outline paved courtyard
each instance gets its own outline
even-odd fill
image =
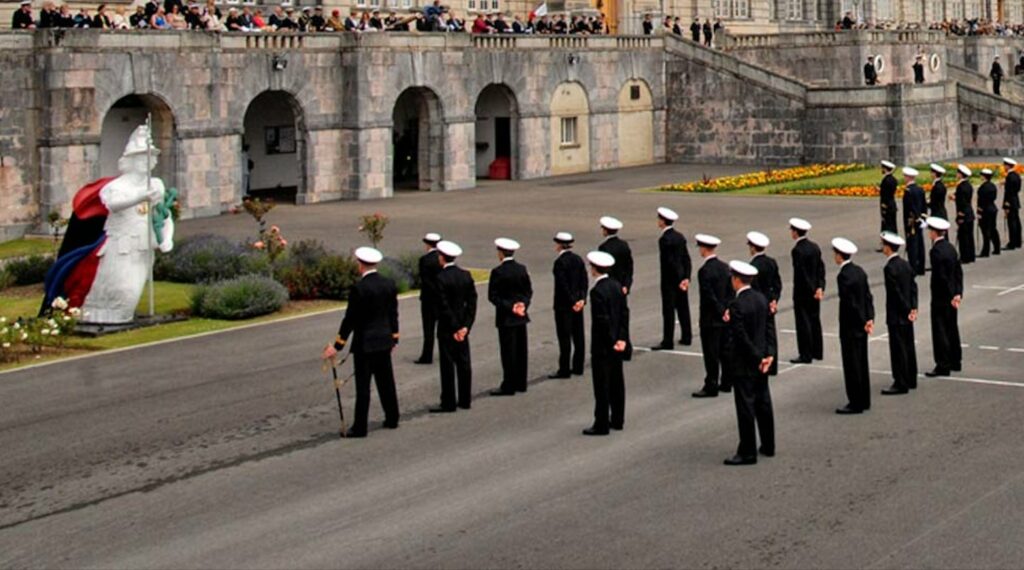
[[[426,414],[439,392],[436,367],[412,365],[421,341],[417,300],[401,301],[402,342],[394,356],[403,421],[399,431],[376,430],[382,417],[374,395],[369,438],[339,442],[333,395],[316,356],[335,331],[341,313],[319,315],[1,374],[0,567],[226,568],[509,567],[1019,567],[1024,557],[1024,433],[1020,428],[1024,401],[1024,252],[1011,252],[967,266],[963,316],[964,372],[953,379],[923,379],[913,394],[887,399],[877,393],[891,382],[883,325],[870,344],[873,408],[863,416],[837,417],[832,410],[845,402],[839,365],[834,265],[829,262],[824,318],[826,357],[824,363],[795,367],[784,361],[795,355],[787,219],[797,214],[814,222],[812,236],[820,245],[841,234],[856,241],[873,286],[878,323],[885,316],[876,202],[869,200],[657,194],[637,190],[658,184],[743,171],[734,167],[664,165],[526,182],[485,184],[475,190],[439,194],[405,193],[392,200],[278,208],[270,216],[290,240],[317,238],[340,250],[363,244],[356,230],[358,215],[379,211],[393,218],[381,248],[392,255],[414,250],[425,231],[440,231],[466,248],[463,266],[494,266],[493,238],[508,235],[524,244],[518,258],[532,270],[535,292],[530,331],[530,392],[513,398],[486,397],[501,375],[492,308],[482,296],[472,342],[476,400],[471,411],[440,417]],[[769,235],[785,284],[779,319],[782,367],[772,383],[779,455],[750,468],[725,468],[720,462],[736,449],[733,399],[691,400],[703,377],[699,342],[683,351],[639,354],[627,367],[626,431],[604,438],[581,437],[592,416],[590,377],[547,381],[555,363],[550,270],[553,232],[572,231],[582,253],[599,243],[598,217],[609,213],[622,219],[636,259],[636,284],[631,299],[633,336],[637,346],[652,346],[660,337],[655,207],[674,207],[695,258],[694,232],[714,233],[723,239],[722,258],[748,257],[742,235],[755,228]],[[181,235],[215,232],[240,238],[254,232],[252,220],[242,215],[182,222]],[[932,362],[926,277],[919,281],[923,318],[916,331],[922,373]],[[344,395],[351,418],[352,385]]]

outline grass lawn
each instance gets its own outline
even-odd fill
[[[53,254],[53,242],[49,239],[25,238],[0,243],[0,259],[25,256],[36,254],[41,255]]]
[[[781,189],[811,189],[824,187],[877,185],[882,179],[878,169],[868,169],[841,173],[802,180],[763,185],[730,192],[728,194],[743,195],[761,195],[770,194],[772,190]]]

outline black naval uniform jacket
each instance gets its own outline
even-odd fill
[[[877,71],[873,63],[868,61],[864,66],[864,72],[865,84],[869,86],[876,85],[878,80]]]
[[[906,187],[903,197],[904,219],[904,228],[906,236],[914,235],[919,232],[919,225],[921,217],[927,212],[927,205],[923,189],[915,183],[911,183]]]
[[[1016,171],[1010,171],[1006,176],[1004,186],[1003,210],[1020,210],[1021,206],[1020,203],[1021,177]]]
[[[397,288],[394,282],[373,270],[365,274],[349,291],[349,302],[336,339],[335,348],[340,350],[346,343],[349,336],[354,334],[350,351],[355,354],[362,354],[390,351],[398,341],[399,331]]]
[[[928,209],[931,216],[948,219],[947,209],[946,211],[947,190],[941,179],[936,179],[929,193],[929,198]]]
[[[957,186],[955,193],[955,205],[957,213],[957,223],[969,222],[975,220],[974,210],[972,205],[974,189],[968,180],[964,179]]]
[[[898,183],[895,177],[890,173],[884,176],[880,184],[880,210],[882,218],[882,230],[897,233],[896,221],[898,212],[896,198]]]
[[[488,299],[496,307],[496,327],[503,327],[521,326],[530,322],[529,316],[517,316],[512,310],[515,303],[523,302],[528,309],[531,302],[533,293],[531,281],[527,268],[512,258],[507,258],[491,271],[488,288]]]
[[[683,280],[690,279],[692,270],[691,259],[687,250],[687,243],[685,237],[673,228],[669,226],[658,239],[660,267],[661,287],[663,292],[674,292],[679,290],[679,285]]]
[[[610,268],[609,275],[612,278],[628,291],[632,291],[633,277],[634,271],[632,254],[629,245],[616,234],[612,234],[604,241],[599,245],[598,250],[610,254],[615,260],[615,264]]]
[[[826,281],[824,264],[819,246],[808,238],[804,237],[797,241],[792,250],[792,258],[794,269],[794,282],[793,301],[803,303],[814,302],[814,295],[816,288],[824,290]]]
[[[979,212],[991,216],[993,216],[998,213],[998,208],[996,204],[998,189],[991,181],[986,181],[980,185],[977,191],[977,205]]]
[[[700,296],[699,307],[699,323],[701,327],[726,327],[727,323],[723,320],[724,314],[735,294],[731,284],[731,275],[728,265],[717,257],[706,258],[706,260],[698,272]]]
[[[421,284],[421,288],[419,298],[421,303],[432,306],[437,302],[437,278],[442,269],[439,259],[439,253],[434,248],[419,258],[419,272]]]
[[[769,303],[773,301],[778,302],[780,298],[783,287],[777,263],[774,259],[763,253],[755,255],[749,263],[758,270],[758,274],[753,279],[752,284],[752,288],[764,295]]]
[[[624,321],[626,306],[625,296],[621,290],[621,286],[613,277],[601,277],[596,282],[590,292],[591,316],[591,356],[607,358],[621,353],[614,352],[614,346],[617,342],[626,340],[626,332],[624,328]]]
[[[777,351],[768,325],[769,315],[768,301],[761,293],[751,288],[740,290],[730,305],[730,320],[731,344],[730,361],[734,378],[759,378],[763,376],[760,370],[761,361],[768,356],[773,356]]]
[[[437,278],[438,290],[438,327],[439,335],[444,334],[450,336],[462,328],[471,329],[475,321],[478,297],[473,279],[469,272],[453,264],[449,264],[439,274]]]
[[[886,294],[886,322],[888,326],[911,325],[909,318],[911,311],[918,308],[918,290],[913,269],[910,263],[895,253],[886,263],[883,270]]]
[[[955,248],[945,238],[935,242],[931,249],[930,256],[932,267],[932,274],[930,283],[931,297],[931,305],[945,307],[950,305],[954,297],[963,294],[963,276],[962,267],[958,260]]]
[[[585,265],[581,257],[570,250],[566,250],[559,254],[553,265],[554,285],[554,310],[571,311],[577,302],[587,300],[588,278]]]
[[[870,290],[867,276],[862,268],[851,262],[847,262],[841,268],[838,275],[838,284],[840,304],[839,311],[839,333],[841,337],[851,337],[858,338],[868,336],[865,327],[866,322],[874,319],[873,297]]]

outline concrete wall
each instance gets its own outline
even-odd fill
[[[31,35],[26,33],[10,33],[0,35],[0,68],[3,72],[3,79],[0,83],[0,241],[17,237],[38,221],[39,207],[38,179],[40,166],[39,155],[36,151],[38,136],[38,110],[41,105],[41,94],[38,89],[38,76],[35,72]]]
[[[959,126],[964,154],[978,156],[1021,155],[1024,151],[1024,111],[1021,107],[983,91],[964,86],[958,86]]]

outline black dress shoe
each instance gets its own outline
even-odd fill
[[[680,339],[678,342],[679,345],[684,346],[691,346],[692,344],[692,339]]]
[[[457,410],[453,407],[447,407],[439,406],[428,409],[429,413],[435,413],[433,414],[442,413],[453,413]]]
[[[790,358],[790,363],[797,364],[808,364],[812,363],[812,359],[808,358],[799,357],[791,359]]]
[[[432,359],[425,359],[421,358],[414,361],[414,364],[423,365],[428,365],[432,364]]]
[[[860,414],[863,413],[863,410],[856,408],[851,407],[849,405],[842,407],[835,410],[835,413],[842,415]]]
[[[399,423],[396,419],[395,421],[385,421],[382,425],[383,428],[388,429],[396,429],[399,427]]]
[[[458,408],[465,410],[469,410],[471,408],[471,404],[467,403],[468,404],[460,404],[459,403]]]
[[[577,371],[575,370],[571,373],[574,375],[582,376],[584,373],[584,371],[582,369]]]
[[[757,463],[757,459],[756,456],[750,457],[743,457],[739,455],[735,455],[723,461],[724,464],[730,466],[753,465]]]
[[[702,389],[693,393],[691,397],[698,398],[713,398],[718,396],[718,391],[710,391],[706,389]]]
[[[669,344],[662,343],[654,346],[649,347],[651,351],[653,351],[670,350],[674,348],[673,345]]]
[[[604,436],[609,435],[609,431],[607,428],[603,429],[592,427],[583,430],[581,434],[588,436]]]
[[[571,377],[571,374],[568,372],[564,372],[558,371],[560,372],[555,372],[547,375],[547,378],[552,379],[566,379]]]
[[[766,449],[762,446],[759,450],[760,454],[766,457],[774,457],[775,455],[775,451],[774,449],[768,450]]]
[[[950,370],[943,370],[937,368],[931,371],[925,372],[925,376],[930,378],[950,376]]]
[[[505,391],[500,389],[490,390],[489,394],[492,396],[513,396],[517,393],[514,391]]]
[[[731,393],[732,391],[732,387],[730,386],[724,386],[720,387],[719,392],[724,393]]]
[[[907,388],[903,388],[894,386],[881,390],[881,395],[898,395],[907,394],[909,390]]]
[[[350,439],[355,438],[365,438],[367,434],[365,431],[357,431],[351,428],[346,432],[345,437]]]
[[[956,372],[961,372],[962,370],[962,365],[958,363],[958,364],[951,365],[951,371]]]
[[[623,431],[624,427],[623,424],[613,424],[610,426],[611,430],[619,431]]]

